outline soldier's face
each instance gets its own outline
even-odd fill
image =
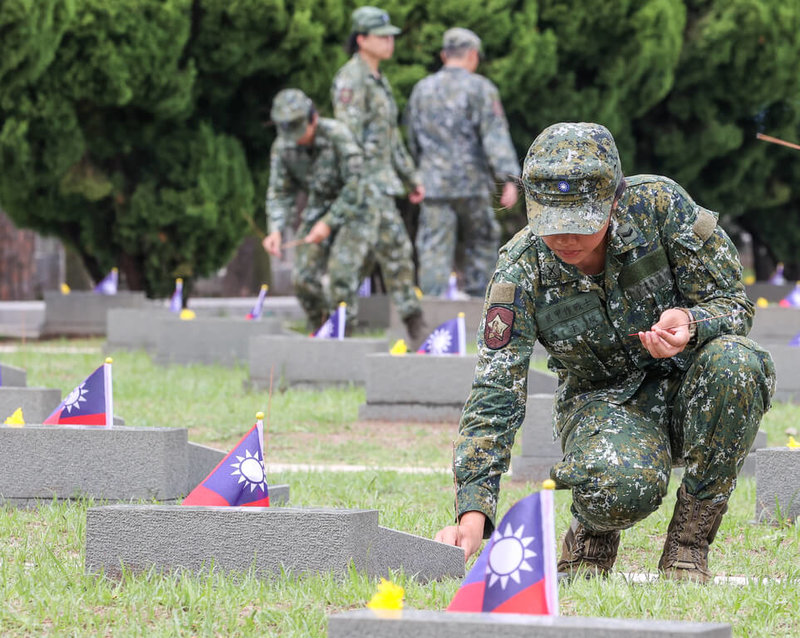
[[[597,274],[605,268],[606,244],[606,236],[610,221],[610,214],[604,225],[598,232],[586,235],[580,234],[558,234],[543,236],[542,239],[547,247],[561,260],[568,264],[573,265],[586,274]]]
[[[388,35],[384,36],[380,35],[369,34],[358,36],[357,40],[360,52],[365,54],[378,60],[387,60],[392,57],[394,49],[394,35]]]

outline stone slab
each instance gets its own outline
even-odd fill
[[[756,308],[752,328],[748,336],[761,345],[769,349],[774,345],[788,346],[793,337],[800,333],[800,309],[794,308],[783,308],[775,306],[766,308]]]
[[[400,618],[382,618],[367,608],[328,616],[328,638],[371,638],[377,636],[384,638],[485,638],[489,636],[501,636],[507,638],[619,638],[627,636],[639,638],[677,638],[689,636],[700,636],[704,638],[729,638],[733,633],[729,624],[678,621],[646,620],[565,616],[544,616],[515,614],[457,613],[417,610],[403,610]]]
[[[541,481],[550,477],[550,469],[554,463],[559,462],[563,457],[559,440],[553,440],[553,393],[528,394],[526,406],[526,414],[518,436],[521,436],[521,453],[512,458],[512,480]]]
[[[5,364],[0,364],[0,386],[5,387],[27,387],[27,374],[24,369]]]
[[[283,570],[290,573],[331,573],[338,577],[346,576],[351,564],[370,575],[387,575],[389,569],[401,569],[423,581],[449,576],[458,578],[464,575],[463,551],[454,547],[379,527],[377,510],[312,508],[198,507],[130,505],[89,508],[87,512],[85,565],[86,573],[102,572],[118,576],[121,564],[134,571],[163,570],[246,572],[252,569],[260,578],[278,575]]]
[[[39,338],[44,320],[45,305],[43,301],[0,301],[0,336],[25,339],[35,339]]]
[[[341,340],[317,339],[293,336],[260,336],[251,338],[249,348],[250,382],[255,389],[269,389],[271,372],[275,387],[322,387],[353,384],[364,384],[366,377],[366,356],[372,353],[388,352],[389,345],[387,340],[374,338],[349,338]]]
[[[446,321],[452,320],[461,312],[465,312],[466,343],[474,343],[478,328],[482,319],[484,299],[476,297],[462,300],[450,300],[423,297],[421,304],[425,322],[431,332],[438,326]],[[393,305],[392,305],[388,335],[391,340],[399,338],[407,338],[406,328]]]
[[[779,285],[771,284],[767,282],[757,282],[753,284],[745,286],[745,290],[748,297],[753,303],[757,302],[759,298],[764,298],[771,303],[778,303],[788,295],[794,287],[794,282]]]
[[[373,329],[385,329],[389,327],[391,314],[391,305],[389,297],[384,294],[380,294],[367,297],[359,297],[358,302],[357,319],[360,328]]]
[[[783,447],[773,447],[756,450],[756,508],[755,517],[757,522],[768,522],[794,520],[800,515],[800,450]]]
[[[772,356],[776,370],[776,387],[774,401],[800,403],[800,348],[786,345],[767,345],[766,348]]]
[[[256,303],[257,297],[191,297],[188,302],[188,307],[195,312],[197,317],[244,318]],[[274,296],[269,294],[264,301],[262,318],[273,317],[296,320],[304,319],[305,315],[296,297],[292,296]],[[275,285],[270,290],[276,290]]]
[[[103,295],[88,291],[74,291],[66,295],[54,291],[44,292],[45,304],[45,316],[41,332],[42,336],[93,336],[106,334],[106,313],[110,308],[142,308],[150,303],[142,292],[122,291],[114,295]]]
[[[174,318],[166,308],[149,307],[145,308],[112,308],[107,313],[106,341],[105,348],[108,353],[117,350],[144,350],[151,354],[155,352],[158,341],[158,332],[161,321]]]
[[[19,428],[0,425],[0,498],[5,500],[20,499],[69,499],[80,495],[115,501],[150,499],[162,501],[174,500],[187,493],[187,430],[180,428],[157,428],[29,425]]]
[[[0,422],[4,421],[6,417],[11,415],[18,408],[22,408],[23,416],[26,423],[41,424],[59,405],[62,399],[62,394],[60,389],[29,387],[5,387],[0,387]]]
[[[359,418],[363,420],[377,419],[388,420],[457,421],[471,388],[478,355],[415,355],[395,356],[385,353],[367,355],[366,360],[366,403],[359,407]],[[554,392],[557,385],[556,377],[536,370],[529,370],[528,392]]]
[[[257,321],[249,321],[243,318],[226,318],[212,317],[183,321],[173,316],[160,322],[158,328],[154,359],[157,364],[217,364],[231,366],[248,360],[250,337],[281,334],[283,320],[276,317],[263,317]]]

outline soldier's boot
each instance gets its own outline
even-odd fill
[[[557,566],[557,571],[570,577],[580,575],[589,578],[596,576],[607,576],[613,566],[616,559],[620,540],[620,531],[615,531],[600,533],[591,532],[574,518],[565,536],[560,559]]]
[[[727,500],[715,503],[710,500],[700,500],[689,494],[683,484],[677,492],[677,500],[673,516],[668,528],[667,536],[658,567],[664,577],[675,580],[690,580],[705,584],[712,580],[713,576],[708,568],[708,550],[715,537],[724,514],[727,510]]]
[[[403,318],[409,338],[408,350],[411,352],[416,352],[428,335],[428,328],[426,324],[421,310],[419,310]]]

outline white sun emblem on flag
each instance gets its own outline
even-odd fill
[[[249,486],[251,493],[258,488],[266,492],[267,488],[265,477],[265,472],[262,460],[258,451],[252,455],[249,450],[245,450],[245,456],[236,456],[237,461],[230,465],[235,468],[231,475],[239,477],[238,484],[245,483],[245,487]]]
[[[73,407],[77,410],[80,406],[80,402],[86,402],[85,395],[89,392],[85,388],[85,381],[81,385],[72,390],[64,401],[64,406],[70,414]]]
[[[524,525],[521,525],[515,533],[510,523],[506,525],[505,532],[501,535],[498,530],[494,533],[494,543],[490,551],[487,567],[487,571],[491,574],[489,584],[489,588],[499,581],[502,589],[505,589],[510,579],[520,584],[520,571],[533,571],[533,567],[525,559],[536,557],[536,553],[526,548],[534,540],[533,536],[523,538]]]
[[[441,329],[436,329],[429,338],[430,340],[430,354],[441,354],[445,353],[450,349],[452,341],[452,335],[449,330]]]

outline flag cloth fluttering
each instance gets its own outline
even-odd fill
[[[779,307],[790,308],[800,308],[800,281],[799,281],[786,297],[779,302]]]
[[[768,283],[775,285],[785,285],[786,281],[783,274],[784,271],[784,267],[783,263],[778,263],[775,271],[772,276],[768,279]]]
[[[417,351],[418,354],[432,354],[436,355],[449,354],[455,354],[462,355],[466,354],[466,340],[465,317],[464,313],[459,313],[457,318],[444,322],[437,327],[422,344]]]
[[[260,319],[263,311],[263,307],[268,288],[268,284],[262,284],[260,290],[257,300],[254,306],[251,310],[246,316],[246,320],[255,320]]]
[[[109,427],[113,425],[113,401],[111,361],[109,357],[105,362],[87,377],[82,383],[72,390],[56,409],[42,422],[46,425],[92,425]]]
[[[269,506],[269,499],[264,460],[263,413],[259,412],[256,416],[256,423],[244,436],[233,449],[209,474],[202,482],[189,493],[183,501],[181,505],[212,506],[251,506],[264,507]]]
[[[366,277],[358,289],[357,294],[360,297],[371,297],[371,277]]]
[[[445,298],[450,300],[454,300],[459,298],[459,294],[457,282],[457,276],[455,272],[452,272],[448,279],[448,284],[447,289],[445,293]]]
[[[170,300],[169,310],[173,313],[180,313],[182,309],[183,305],[182,293],[183,289],[183,278],[176,278],[175,283],[175,288]]]
[[[552,489],[544,489],[520,500],[510,508],[492,535],[448,607],[448,612],[474,612],[515,613],[539,615],[558,615],[555,533]]]
[[[116,295],[118,290],[118,268],[113,268],[95,287],[94,290],[95,293],[107,295]]]
[[[331,315],[319,329],[311,335],[315,338],[343,340],[345,335],[346,315],[346,302],[340,302],[335,313]]]
[[[800,347],[800,332],[799,332],[789,341],[789,346],[798,347]]]

